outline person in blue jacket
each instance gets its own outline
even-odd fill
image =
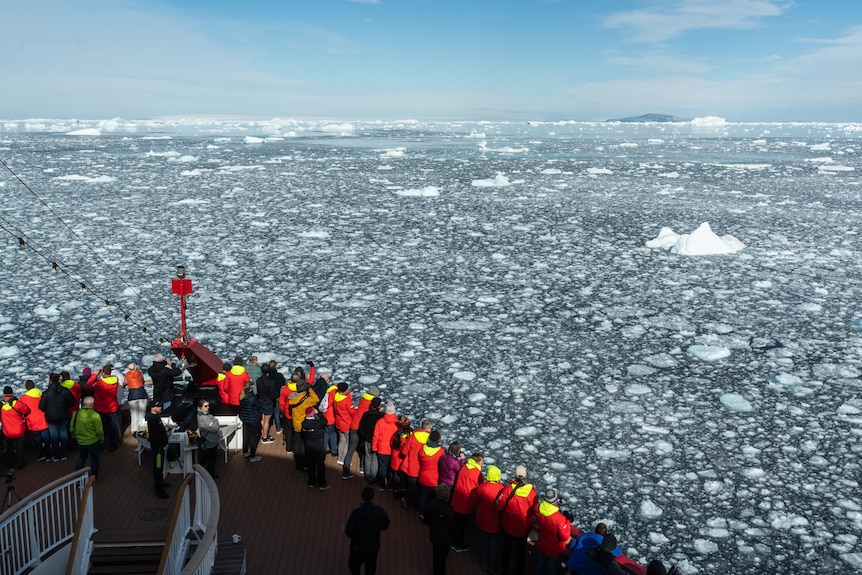
[[[580,569],[587,550],[592,547],[597,547],[601,545],[604,537],[608,532],[607,525],[601,522],[595,525],[594,532],[587,532],[574,539],[570,547],[571,553],[566,565],[567,570],[571,574],[577,574]],[[615,557],[621,556],[622,552],[620,547],[616,546],[612,552]]]

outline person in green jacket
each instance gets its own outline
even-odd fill
[[[91,395],[83,398],[83,407],[73,415],[70,424],[70,429],[79,447],[79,455],[76,465],[76,471],[83,468],[89,455],[91,461],[91,474],[98,479],[100,464],[101,443],[105,440],[101,417],[94,409],[94,399]]]

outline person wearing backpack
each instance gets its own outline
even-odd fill
[[[528,519],[538,504],[538,495],[533,485],[526,482],[527,470],[522,464],[515,467],[514,479],[507,483],[496,499],[495,504],[497,510],[502,512],[502,534],[501,543],[503,551],[502,555],[501,572],[505,573],[510,571],[510,564],[512,555],[514,551],[514,572],[520,574],[524,572],[526,557],[526,548],[527,538],[532,528],[532,522]]]

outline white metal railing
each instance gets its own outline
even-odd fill
[[[79,506],[89,473],[89,468],[85,468],[57,480],[23,499],[0,517],[0,575],[19,575],[41,563],[46,556],[73,539],[76,526],[78,522]]]
[[[220,503],[218,490],[215,482],[201,465],[195,465],[195,500],[194,527],[203,532],[197,548],[179,575],[209,575],[213,568],[218,545],[217,532],[220,510]]]
[[[189,542],[188,535],[192,525],[191,498],[190,486],[193,476],[187,476],[180,486],[180,494],[175,509],[158,572],[161,575],[178,575],[182,569],[188,549]]]
[[[93,545],[91,537],[97,530],[94,525],[93,494],[94,476],[90,476],[85,487],[80,505],[78,523],[72,543],[66,571],[66,575],[86,575],[89,569],[89,564],[92,553]]]

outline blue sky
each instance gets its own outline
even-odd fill
[[[858,0],[436,0],[243,0],[4,0],[0,33],[3,83],[0,89],[0,118],[140,118],[201,115],[309,119],[598,120],[654,112],[686,117],[720,116],[730,121],[862,122],[862,3]]]

